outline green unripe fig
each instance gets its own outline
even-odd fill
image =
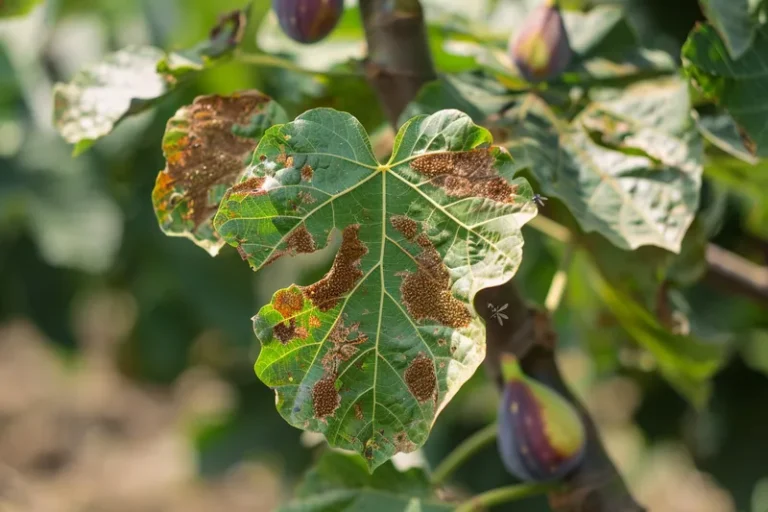
[[[554,78],[561,74],[568,66],[572,58],[572,52],[561,12],[555,0],[544,0],[542,4],[537,7],[528,15],[520,32],[510,37],[509,46],[510,57],[517,67],[523,77],[530,82],[539,82]]]
[[[498,414],[499,428],[497,442],[502,461],[509,472],[524,481],[543,482],[561,479],[580,464],[584,456],[586,437],[584,425],[576,409],[562,396],[544,384],[524,375],[515,357],[504,353],[501,360],[505,384]]]
[[[272,0],[272,6],[277,16],[283,32],[295,41],[305,44],[315,43],[323,39],[334,29],[342,15],[344,7],[344,0]]]

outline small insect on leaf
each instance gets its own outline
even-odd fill
[[[543,208],[545,206],[545,202],[549,199],[539,194],[534,194],[532,200],[539,208]]]

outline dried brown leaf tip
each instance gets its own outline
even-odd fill
[[[253,91],[230,96],[211,95],[196,98],[193,104],[183,109],[169,121],[166,135],[163,141],[163,149],[167,163],[166,170],[159,177],[153,194],[158,216],[173,209],[183,202],[187,203],[184,218],[196,227],[211,217],[218,207],[218,202],[209,202],[211,189],[218,186],[229,187],[243,170],[245,157],[256,147],[258,141],[254,138],[237,135],[234,127],[249,124],[252,117],[262,111],[264,103],[271,101],[268,97]]]
[[[318,420],[334,414],[341,402],[341,398],[335,386],[335,375],[325,376],[314,385],[312,391],[312,398],[314,415]]]
[[[437,379],[433,361],[423,354],[419,354],[406,369],[404,377],[409,390],[414,397],[421,403],[432,399],[437,400]]]
[[[498,174],[494,167],[495,157],[491,148],[482,148],[463,152],[438,153],[425,155],[417,158],[411,162],[411,167],[430,179],[432,184],[441,188],[450,196],[463,197],[484,197],[501,203],[513,203],[516,190],[516,186],[510,184]]]
[[[353,224],[343,229],[341,246],[328,273],[318,282],[304,288],[304,293],[320,311],[327,311],[336,306],[342,296],[351,291],[363,274],[359,267],[361,258],[368,252],[367,248],[360,240],[358,235],[360,224]]]
[[[449,273],[443,262],[442,258],[426,234],[422,233],[415,237],[415,241],[422,248],[421,253],[415,258],[419,268],[415,273],[406,271],[401,273],[403,280],[400,288],[402,300],[411,316],[417,320],[430,319],[438,322],[443,325],[455,328],[465,327],[471,322],[471,315],[466,305],[452,295],[450,289],[451,282]]]

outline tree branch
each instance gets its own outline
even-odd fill
[[[516,355],[526,373],[549,385],[574,404],[581,416],[587,430],[586,453],[583,463],[565,479],[565,487],[549,493],[550,505],[555,512],[643,512],[643,508],[635,502],[602,446],[597,430],[586,410],[568,389],[563,381],[554,358],[554,349],[557,339],[548,314],[529,307],[522,298],[514,282],[510,281],[504,285],[479,291],[475,300],[475,309],[485,318],[486,326],[487,352],[485,366],[488,374],[501,390],[503,383],[499,361],[500,353],[507,352]],[[503,304],[509,304],[510,318],[503,326],[490,317],[492,313],[489,303],[497,307]]]
[[[417,94],[422,85],[436,78],[423,20],[423,12],[419,0],[360,0],[360,7],[368,50],[368,55],[365,61],[365,72],[369,83],[376,92],[380,102],[391,124],[396,128],[398,118],[406,106]]]
[[[556,337],[547,316],[528,308],[514,283],[510,282],[504,285],[483,290],[476,295],[475,308],[486,321],[487,349],[485,364],[489,374],[500,388],[502,383],[498,356],[503,352],[510,352],[518,356],[524,368],[531,367],[576,405],[584,420],[588,433],[586,461],[566,480],[566,490],[550,492],[550,502],[555,512],[643,512],[642,508],[635,503],[602,447],[595,428],[586,411],[565,387],[555,363],[553,353]],[[417,0],[360,0],[360,8],[368,46],[368,56],[366,60],[366,75],[393,126],[397,126],[398,119],[404,108],[416,95],[423,84],[436,78],[428,45],[421,6]],[[503,327],[492,317],[488,304],[502,305],[508,303],[509,318]]]

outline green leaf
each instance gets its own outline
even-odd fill
[[[108,55],[100,62],[89,66],[78,72],[69,83],[57,83],[54,88],[54,125],[65,140],[75,145],[73,153],[77,155],[89,148],[95,141],[111,132],[115,125],[128,116],[141,112],[150,107],[179,85],[181,80],[189,77],[191,71],[198,71],[224,57],[239,43],[246,15],[241,11],[236,11],[224,17],[212,31],[210,39],[190,49],[168,55],[161,50],[153,47],[128,47]]]
[[[724,41],[731,57],[738,60],[749,48],[754,36],[755,24],[751,18],[748,0],[700,0],[702,8],[710,21],[720,34]]]
[[[611,286],[605,281],[598,279],[597,289],[605,304],[627,333],[641,346],[654,356],[659,370],[666,380],[682,395],[698,408],[702,408],[706,403],[711,392],[711,379],[722,366],[729,351],[728,345],[722,343],[710,342],[693,337],[673,333],[661,325],[651,313],[628,295]]]
[[[722,106],[733,118],[739,127],[740,135],[751,154],[763,157],[768,156],[768,131],[765,120],[768,109],[768,90],[765,86],[768,81],[768,65],[764,57],[768,52],[768,26],[761,27],[756,33],[752,46],[738,59],[734,59],[729,56],[723,41],[711,25],[699,25],[689,36],[682,50],[683,67],[691,81],[706,97]]]
[[[499,111],[516,96],[511,95],[499,84],[491,79],[479,78],[468,75],[444,75],[435,80],[424,85],[414,99],[405,108],[400,118],[400,125],[416,115],[431,114],[443,109],[450,108],[461,110],[469,115],[475,123],[482,123],[486,117]]]
[[[249,163],[254,149],[265,130],[274,124],[285,123],[288,119],[283,109],[268,97],[256,91],[247,91],[229,96],[210,95],[196,98],[193,104],[180,108],[168,122],[163,140],[163,150],[166,160],[166,169],[159,173],[152,196],[153,204],[160,226],[167,235],[187,237],[215,256],[224,244],[213,228],[212,221],[222,197],[244,171]]]
[[[293,122],[268,129],[254,154],[254,166],[223,200],[214,221],[215,228],[256,270],[284,255],[312,252],[326,245],[332,232],[342,231],[342,241],[331,269],[321,280],[309,286],[279,290],[254,318],[254,328],[262,346],[255,369],[260,379],[275,390],[278,411],[293,426],[325,434],[330,444],[363,453],[372,470],[396,453],[412,451],[423,444],[437,415],[484,358],[484,325],[471,304],[477,290],[507,282],[519,267],[522,247],[521,226],[536,214],[528,182],[514,178],[513,160],[503,148],[493,147],[490,132],[473,124],[468,116],[453,109],[411,119],[398,132],[390,161],[383,165],[374,158],[368,136],[353,116],[330,109],[315,109],[302,114]]]
[[[702,147],[690,118],[686,83],[676,78],[670,78],[636,83],[624,90],[593,90],[592,97],[596,99],[570,123],[557,117],[543,101],[532,95],[508,112],[495,129],[504,134],[505,144],[521,166],[528,167],[539,183],[545,195],[554,196],[563,201],[585,232],[598,232],[619,248],[632,249],[651,244],[678,253],[683,237],[697,210],[702,169]]]
[[[698,128],[700,132],[706,140],[720,149],[741,160],[755,166],[760,160],[754,156],[745,148],[744,143],[737,127],[732,117],[727,114],[722,113],[718,114],[700,114],[694,110],[692,112]]]
[[[0,18],[11,17],[24,15],[31,11],[36,5],[40,3],[40,0],[0,0]]]
[[[352,511],[361,510],[376,512],[408,511],[435,512],[453,510],[454,506],[438,502],[433,495],[427,477],[421,469],[413,468],[403,472],[398,471],[390,462],[382,465],[373,476],[367,471],[366,463],[361,457],[328,450],[308,473],[297,490],[297,498],[292,502],[280,508],[280,512],[334,512],[346,510]]]

